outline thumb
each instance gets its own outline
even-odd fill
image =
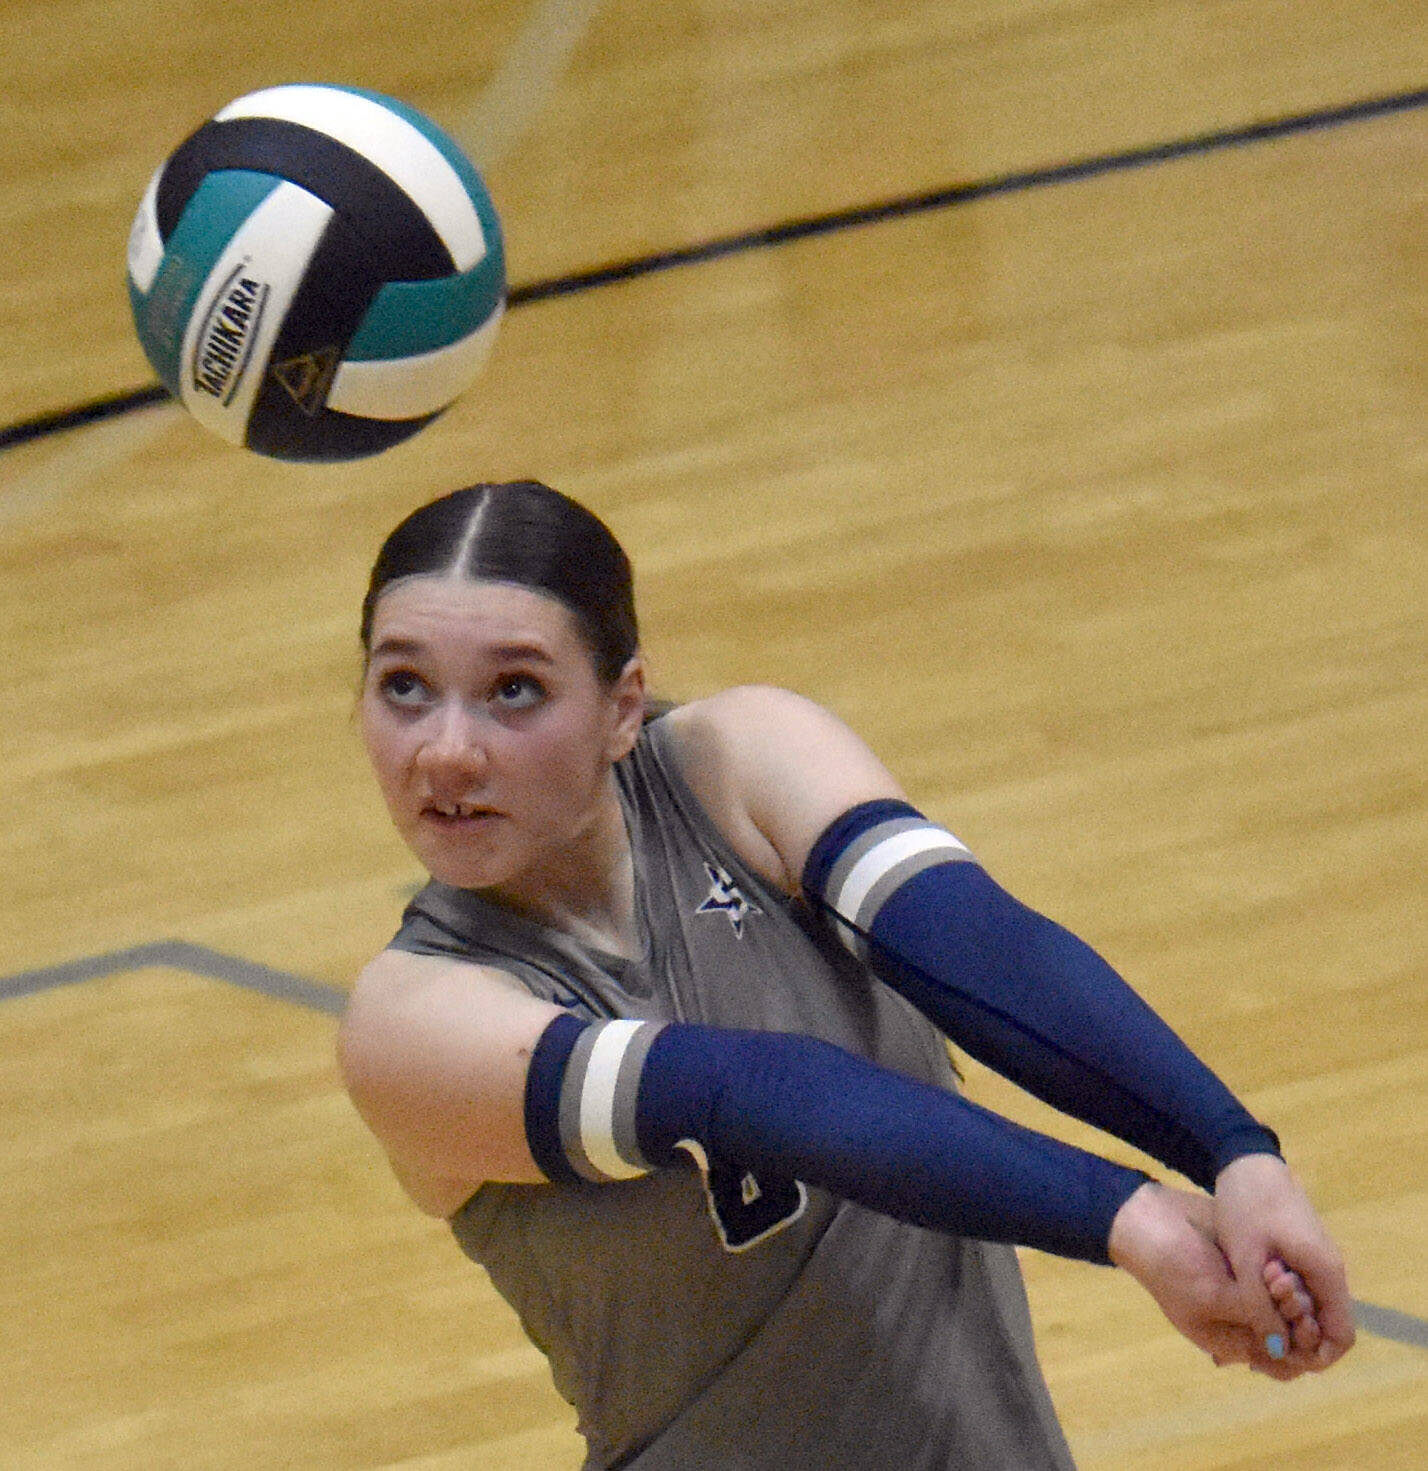
[[[1216,1367],[1251,1363],[1254,1356],[1253,1348],[1246,1330],[1234,1324],[1225,1322],[1215,1322],[1206,1326],[1200,1335],[1199,1344],[1210,1356]]]

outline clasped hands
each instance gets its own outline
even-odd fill
[[[1120,1207],[1108,1240],[1112,1262],[1129,1272],[1153,1298],[1172,1324],[1218,1365],[1241,1363],[1283,1382],[1331,1366],[1354,1344],[1353,1308],[1341,1256],[1292,1173],[1278,1156],[1244,1155],[1220,1171],[1213,1196],[1152,1184],[1143,1185]]]

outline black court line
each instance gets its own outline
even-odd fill
[[[171,940],[151,943],[76,960],[0,978],[0,1001],[36,994],[46,990],[146,968],[171,968],[229,984],[330,1015],[341,1015],[347,1001],[346,993],[334,987],[188,942]],[[1368,1334],[1428,1351],[1428,1321],[1397,1310],[1357,1300],[1353,1303],[1357,1327]]]
[[[1183,138],[900,196],[876,203],[803,217],[681,248],[644,255],[512,288],[507,296],[509,309],[629,281],[651,274],[847,230],[969,204],[981,200],[1075,182],[1389,116],[1428,107],[1428,88],[1420,88],[1231,128],[1212,130]],[[166,388],[153,384],[69,408],[47,412],[0,429],[0,451],[170,400]]]

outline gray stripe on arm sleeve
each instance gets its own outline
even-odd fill
[[[859,930],[865,932],[870,930],[880,910],[889,897],[911,879],[929,868],[950,862],[977,862],[965,848],[955,849],[949,846],[913,854],[895,863],[875,881],[860,903],[857,914],[849,917]]]
[[[615,1149],[621,1158],[645,1174],[656,1168],[643,1155],[638,1145],[636,1110],[640,1079],[649,1048],[663,1029],[661,1025],[651,1023],[641,1027],[631,1040],[621,1061],[619,1077],[616,1085],[612,1115],[612,1133]]]
[[[641,1072],[649,1048],[663,1024],[628,1020],[614,1020],[594,1024],[583,1032],[572,1050],[563,1081],[559,1107],[560,1144],[572,1168],[584,1178],[598,1184],[639,1177],[654,1169],[638,1149],[636,1110]]]
[[[845,848],[828,874],[824,889],[824,897],[836,906],[838,896],[852,870],[863,857],[886,839],[907,831],[927,825],[924,818],[908,816],[883,822],[861,834]]]
[[[952,862],[977,863],[973,854],[947,830],[920,818],[904,818],[880,824],[849,845],[829,874],[824,897],[834,914],[837,932],[845,947],[866,964],[870,958],[866,941],[881,908],[902,886],[929,868]]]
[[[559,1103],[559,1130],[562,1149],[572,1168],[586,1180],[601,1181],[606,1178],[596,1169],[587,1156],[583,1146],[581,1124],[581,1104],[592,1051],[602,1024],[596,1024],[587,1028],[576,1042],[567,1065]]]

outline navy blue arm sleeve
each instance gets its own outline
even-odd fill
[[[811,853],[804,875],[804,892],[833,922],[881,978],[903,994],[966,1052],[1063,1112],[1109,1131],[1210,1190],[1220,1169],[1243,1153],[1280,1152],[1276,1136],[1250,1116],[1230,1091],[1095,951],[1068,931],[1011,897],[959,845],[924,862],[907,858],[859,902],[856,917],[838,907],[838,867],[854,844],[858,855],[889,840],[878,835],[895,829],[901,852],[916,844],[918,825],[941,834],[905,803],[881,802],[854,809],[829,828]]]
[[[694,1155],[707,1176],[739,1179],[749,1172],[762,1183],[800,1181],[909,1223],[942,1232],[1019,1244],[1104,1265],[1113,1217],[1146,1176],[1016,1125],[944,1089],[910,1078],[809,1036],[674,1023],[590,1023],[565,1014],[553,1020],[534,1050],[525,1096],[526,1131],[533,1155],[551,1181],[607,1183],[673,1164],[682,1149]]]

